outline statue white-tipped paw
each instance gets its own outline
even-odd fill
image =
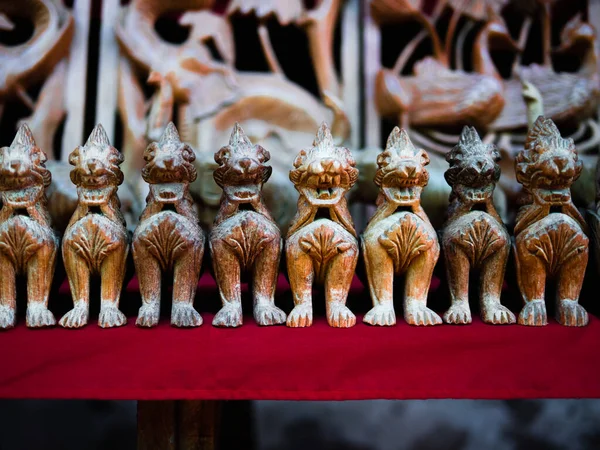
[[[422,326],[427,326],[438,325],[442,323],[440,316],[420,302],[412,302],[407,304],[404,314],[406,322],[411,325]]]
[[[241,326],[243,322],[242,315],[242,311],[241,304],[231,304],[229,303],[224,306],[218,312],[215,316],[213,320],[213,326],[222,327],[236,327]]]
[[[0,308],[0,329],[9,329],[14,327],[16,323],[16,312],[14,307],[11,307],[3,305]]]
[[[514,324],[516,321],[516,317],[509,309],[504,306],[500,304],[496,304],[496,305],[489,307],[482,311],[482,319],[485,323],[494,324]]]
[[[177,327],[196,327],[200,326],[203,322],[201,315],[194,309],[192,304],[188,303],[178,302],[174,302],[172,307],[171,320],[171,325]]]
[[[27,326],[33,328],[53,326],[56,324],[56,320],[54,316],[43,303],[32,302],[28,304],[26,315],[26,322]]]
[[[589,321],[588,313],[586,311],[577,301],[569,300],[561,300],[558,305],[557,312],[557,319],[562,325],[569,326],[586,326]]]
[[[86,306],[77,306],[71,310],[61,318],[59,322],[60,326],[67,328],[79,328],[85,326],[88,322],[89,317],[89,313],[88,309],[86,304]]]
[[[107,328],[118,327],[125,325],[127,321],[126,316],[115,306],[111,304],[106,306],[101,307],[101,308],[98,320],[98,325],[103,328]]]
[[[313,317],[312,305],[302,304],[295,306],[288,316],[287,321],[287,326],[292,327],[307,327],[312,325]]]
[[[464,301],[459,302],[454,302],[451,306],[446,312],[443,317],[444,321],[449,324],[468,324],[472,322],[472,318],[470,308],[468,302]]]
[[[344,328],[348,328],[354,326],[356,322],[356,316],[352,313],[348,307],[342,304],[336,304],[338,303],[328,305],[327,320],[330,326],[335,327]]]
[[[257,304],[254,308],[254,316],[255,320],[258,324],[262,326],[282,324],[286,322],[286,314],[279,308],[272,304]]]
[[[527,302],[521,311],[518,318],[518,322],[520,325],[535,326],[543,326],[547,325],[547,314],[545,305],[544,300],[532,300],[534,301]]]
[[[394,309],[392,304],[379,304],[375,306],[364,316],[363,321],[364,322],[371,325],[386,326],[392,326],[396,324],[396,318]]]
[[[150,303],[144,304],[139,308],[138,315],[136,322],[136,326],[143,327],[153,327],[157,325],[159,321],[160,315],[160,306],[158,302],[154,302]]]

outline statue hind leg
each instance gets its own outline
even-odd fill
[[[212,324],[219,327],[237,327],[242,325],[243,321],[241,299],[241,288],[240,283],[241,271],[240,262],[228,244],[219,239],[210,239],[210,249],[213,260],[213,268],[218,287],[221,300],[223,306],[217,313],[214,318]]]
[[[16,323],[16,272],[12,262],[6,255],[0,252],[0,270],[2,274],[0,278],[0,329],[6,329],[13,328]]]
[[[396,324],[396,319],[393,301],[393,284],[395,276],[393,262],[389,256],[388,252],[382,247],[376,239],[373,241],[363,237],[361,245],[362,248],[370,294],[373,306],[363,318],[363,322],[372,325],[391,326]]]
[[[86,260],[78,256],[77,252],[68,242],[64,242],[62,249],[64,264],[70,286],[70,290],[74,305],[72,309],[60,319],[59,323],[62,327],[71,328],[77,328],[87,325],[89,318],[89,293],[90,271]]]
[[[428,292],[434,268],[439,256],[439,247],[436,246],[414,258],[406,272],[405,285],[404,314],[406,322],[412,325],[437,325],[442,323],[442,319],[434,311],[427,307],[427,302]]]
[[[325,285],[326,307],[328,325],[335,327],[348,328],[354,326],[356,322],[356,317],[346,305],[347,298],[358,260],[358,247],[356,243],[352,243],[352,246],[335,256],[331,262],[326,276]]]
[[[584,308],[579,304],[579,297],[583,283],[588,259],[588,248],[586,247],[584,251],[575,255],[568,260],[564,262],[558,275],[557,288],[557,299],[556,318],[562,325],[569,326],[584,326],[588,324],[589,319],[588,314]]]
[[[55,318],[48,308],[49,295],[52,284],[56,260],[57,242],[53,237],[49,237],[35,255],[32,256],[27,265],[27,291],[28,297],[26,319],[28,327],[37,327],[52,326],[56,324]]]
[[[516,317],[509,309],[502,305],[500,301],[502,288],[506,266],[510,250],[510,244],[507,238],[504,246],[488,257],[483,263],[481,272],[480,299],[481,315],[482,319],[485,323],[498,324],[512,324],[516,322]]]
[[[119,309],[119,301],[125,275],[125,270],[128,248],[126,242],[121,242],[119,246],[106,256],[101,266],[101,302],[100,313],[98,321],[99,326],[105,328],[122,326],[126,324],[127,320],[125,316]]]
[[[139,287],[142,300],[142,306],[140,307],[136,321],[136,326],[147,327],[152,327],[158,325],[160,314],[161,282],[161,268],[155,257],[150,254],[146,245],[143,241],[135,239],[132,245],[133,259],[139,282]]]
[[[304,327],[311,326],[313,318],[312,301],[312,286],[314,278],[314,273],[313,262],[310,256],[301,249],[297,237],[295,240],[286,242],[286,261],[289,280],[295,306],[288,316],[287,321],[287,326],[292,327]]]
[[[282,239],[278,238],[270,241],[256,258],[254,262],[252,284],[254,300],[254,318],[259,325],[268,325],[281,324],[286,322],[286,314],[279,308],[275,304],[274,299],[277,282],[282,243]]]
[[[530,252],[526,246],[526,240],[521,233],[517,238],[515,256],[518,283],[521,294],[525,303],[518,317],[518,323],[522,325],[537,326],[543,326],[547,324],[547,315],[545,301],[546,265],[535,255]]]
[[[469,279],[471,263],[468,257],[458,245],[454,241],[449,241],[444,247],[444,254],[446,262],[446,269],[451,301],[451,307],[444,313],[443,318],[446,323],[453,324],[468,324],[472,322],[472,318],[469,303]]]
[[[174,269],[173,298],[172,302],[171,325],[179,327],[196,327],[201,325],[203,321],[200,315],[194,308],[194,301],[201,269],[204,242],[200,243],[195,243],[175,262]]]

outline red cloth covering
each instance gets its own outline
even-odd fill
[[[352,329],[333,329],[319,316],[311,328],[291,329],[284,326],[259,328],[249,316],[239,329],[217,329],[211,325],[212,315],[204,314],[204,325],[195,329],[174,329],[165,320],[155,329],[136,329],[133,317],[124,328],[102,330],[93,323],[81,330],[53,329],[29,330],[21,323],[17,328],[0,334],[0,398],[173,399],[268,399],[313,400],[457,398],[489,398],[600,397],[600,369],[597,346],[600,341],[600,320],[592,316],[588,328],[565,328],[554,322],[543,328],[485,325],[478,320],[467,326],[410,327],[401,320],[395,328],[370,327],[360,322]]]

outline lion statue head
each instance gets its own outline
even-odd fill
[[[116,193],[117,188],[123,181],[124,177],[119,167],[123,160],[121,153],[114,147],[110,143],[102,125],[98,124],[91,133],[85,145],[76,147],[69,156],[69,163],[74,166],[70,173],[71,181],[78,187],[79,202],[91,205],[99,205],[107,203],[110,197]]]
[[[350,151],[346,147],[335,146],[330,130],[325,122],[320,127],[313,143],[313,147],[307,150],[301,150],[294,162],[294,169],[290,171],[290,178],[301,195],[313,206],[325,207],[335,205],[342,199],[345,194],[356,182],[358,178],[358,172],[355,161]]]
[[[221,148],[213,157],[218,166],[213,174],[215,181],[222,189],[227,200],[237,203],[249,203],[256,202],[260,197],[263,184],[268,180],[273,168],[264,164],[271,158],[269,152],[259,145],[253,145],[237,121],[232,131],[228,145]]]
[[[36,146],[32,133],[27,125],[23,124],[19,129],[13,141],[10,146],[0,148],[0,190],[5,192],[10,191],[15,191],[12,196],[18,196],[30,190],[43,190],[50,185],[51,179],[50,171],[45,167],[46,155],[40,148]]]
[[[422,190],[428,183],[429,175],[425,167],[429,162],[429,156],[424,150],[414,146],[405,130],[395,127],[388,138],[385,150],[378,155],[377,160],[378,168],[376,172],[374,182],[380,189],[380,195],[390,202],[399,206],[410,206],[419,203]]]
[[[450,202],[457,200],[463,204],[483,203],[490,200],[493,195],[495,184],[499,180],[501,171],[498,162],[501,158],[496,145],[483,143],[474,127],[464,126],[458,143],[452,150],[445,155],[450,167],[444,174],[446,180],[453,190],[450,196]]]
[[[533,198],[536,203],[564,204],[571,201],[570,187],[582,172],[582,163],[578,158],[573,140],[562,138],[558,129],[551,119],[540,116],[530,129],[527,135],[524,148],[517,156],[515,160],[515,168],[517,180]]]
[[[172,203],[180,201],[185,196],[189,196],[187,186],[196,179],[197,173],[193,163],[195,155],[191,147],[180,140],[179,134],[174,124],[170,122],[165,129],[158,142],[151,142],[144,151],[145,165],[142,170],[142,178],[149,184],[152,197],[156,201],[163,203]]]

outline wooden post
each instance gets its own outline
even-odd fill
[[[115,120],[117,108],[118,79],[119,63],[119,48],[117,42],[115,29],[120,10],[120,5],[119,0],[102,0],[102,17],[100,37],[100,42],[99,65],[101,76],[98,77],[97,84],[97,90],[95,123],[101,123],[104,127],[110,141],[114,143],[115,135]]]
[[[137,412],[137,434],[138,438],[137,447],[140,450],[176,450],[175,419],[176,405],[176,401],[138,401]]]
[[[90,21],[91,0],[75,0],[73,10],[73,14],[75,22],[75,31],[70,51],[66,84],[67,88],[65,99],[67,114],[62,140],[62,149],[61,160],[67,161],[70,153],[75,147],[82,144],[83,140],[85,112],[87,71],[88,59],[88,45]]]
[[[364,82],[364,130],[365,140],[364,145],[367,147],[381,147],[380,124],[380,118],[375,105],[375,81],[377,73],[381,67],[381,38],[379,28],[371,16],[368,2],[363,0],[361,4],[363,8],[362,15],[364,22],[363,28]]]
[[[221,401],[201,401],[184,400],[180,401],[138,401],[138,416],[138,450],[216,450],[218,424],[221,411]]]

